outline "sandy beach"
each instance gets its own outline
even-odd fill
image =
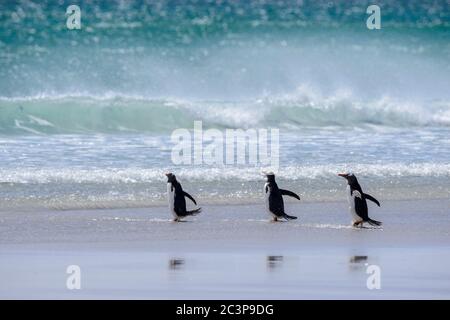
[[[31,299],[78,299],[87,298],[130,299],[301,299],[323,298],[328,299],[448,299],[450,295],[450,220],[448,216],[449,200],[434,200],[430,201],[385,201],[380,209],[371,207],[373,216],[384,222],[383,229],[355,229],[350,227],[346,202],[288,204],[288,211],[299,216],[297,221],[274,223],[268,220],[262,205],[205,206],[202,214],[181,223],[171,222],[166,207],[116,210],[40,211],[0,213],[0,297],[6,299],[26,298]],[[81,290],[66,289],[66,270],[69,265],[78,265],[81,270]],[[381,289],[367,289],[367,268],[372,265],[379,266],[381,273]]]

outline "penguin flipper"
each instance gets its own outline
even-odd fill
[[[197,205],[197,204],[194,198],[186,192],[184,190],[183,192],[184,196],[188,198],[196,205]]]
[[[366,199],[371,201],[378,205],[380,208],[380,205],[379,201],[370,195],[365,193],[364,194],[364,195]]]
[[[294,216],[291,216],[285,213],[283,216],[283,218],[287,219],[288,220],[294,220],[298,218]]]
[[[375,226],[381,226],[382,224],[382,222],[374,220],[369,218],[367,221],[370,225]]]
[[[290,196],[295,198],[299,200],[300,200],[300,197],[298,195],[291,191],[282,189],[279,189],[279,190],[282,196],[283,195]]]
[[[195,215],[201,212],[201,208],[198,208],[193,210],[187,211],[186,212],[187,217],[189,215]]]

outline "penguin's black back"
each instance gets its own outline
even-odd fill
[[[275,181],[270,181],[269,183],[268,181],[268,186],[271,190],[269,196],[269,210],[274,214],[278,216],[282,216],[285,214],[284,209],[284,204],[283,200],[282,195]]]
[[[182,216],[186,215],[186,202],[181,184],[177,181],[173,181],[175,182],[172,182],[172,188],[173,186],[175,190],[174,197],[174,210],[177,215]]]
[[[354,192],[352,191],[358,191],[361,195],[362,198],[356,197],[354,197],[355,205],[355,211],[357,215],[363,219],[363,221],[367,221],[369,219],[368,214],[368,205],[361,187],[358,182],[357,182],[350,185],[352,193]]]

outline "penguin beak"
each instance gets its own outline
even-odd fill
[[[165,173],[165,175],[170,181],[171,176],[172,178],[172,173],[168,172],[170,173]]]
[[[337,175],[347,179],[349,175],[346,173],[340,173]]]

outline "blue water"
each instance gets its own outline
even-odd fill
[[[145,206],[164,203],[165,188],[163,172],[173,170],[186,186],[204,202],[259,202],[261,197],[261,165],[175,165],[171,160],[171,133],[178,128],[192,129],[194,121],[201,120],[206,129],[280,129],[280,182],[301,194],[307,202],[343,199],[344,183],[335,176],[338,171],[351,170],[361,178],[362,184],[383,199],[448,198],[450,193],[450,6],[449,1],[381,1],[382,29],[371,31],[365,25],[368,1],[257,1],[119,1],[79,2],[82,14],[82,30],[67,30],[65,13],[69,1],[7,1],[0,4],[0,208],[43,206],[60,208]]]

